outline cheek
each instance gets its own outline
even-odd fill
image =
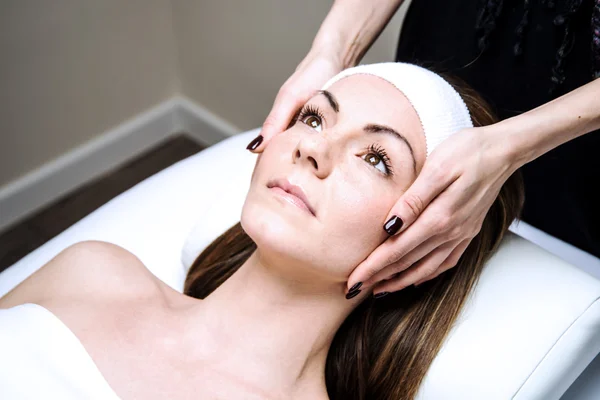
[[[335,198],[330,206],[326,221],[324,221],[326,231],[324,243],[329,254],[335,258],[334,265],[340,265],[341,273],[346,276],[388,237],[387,233],[382,229],[386,216],[396,200],[385,187],[375,184],[371,181],[351,187],[339,188],[334,192]]]
[[[280,170],[282,165],[289,165],[291,162],[292,153],[295,147],[289,136],[282,133],[271,139],[271,140],[262,153],[259,154],[256,161],[252,176],[252,183],[254,183],[256,176],[260,176],[266,173],[271,174],[275,171]]]

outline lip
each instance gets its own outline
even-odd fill
[[[282,190],[290,197],[286,198],[292,203],[300,208],[304,209],[308,212],[314,216],[316,216],[316,212],[310,203],[305,193],[302,188],[296,185],[291,184],[287,179],[283,178],[281,179],[277,179],[270,181],[267,185],[268,189],[278,188]]]

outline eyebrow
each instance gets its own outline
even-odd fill
[[[391,127],[375,124],[368,124],[362,128],[366,133],[381,133],[391,135],[405,143],[409,150],[411,154],[413,161],[413,169],[416,176],[416,160],[413,149],[409,141],[401,134],[392,128]],[[332,109],[337,113],[339,113],[339,104],[335,98],[332,93],[326,90],[319,90],[318,93],[324,95],[328,101]]]
[[[369,124],[365,126],[364,125],[363,130],[368,133],[381,133],[390,135],[399,139],[407,146],[411,154],[413,162],[413,170],[416,176],[416,161],[413,149],[411,145],[407,139],[401,134],[395,130],[389,127],[375,124]]]
[[[326,90],[319,90],[318,93],[324,95],[328,101],[332,109],[337,113],[339,112],[339,104],[335,98],[332,93]]]

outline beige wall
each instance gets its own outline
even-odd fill
[[[44,164],[170,96],[178,90],[176,60],[170,0],[110,0],[92,1],[70,0],[2,0],[0,7],[0,186]]]
[[[235,125],[243,129],[250,129],[261,125],[268,112],[280,86],[290,75],[309,49],[313,39],[332,2],[321,0],[204,0],[173,0],[174,24],[178,46],[180,77],[184,94]],[[393,61],[401,22],[408,4],[406,1],[365,57],[364,62]]]
[[[181,92],[217,115],[243,129],[250,129],[261,125],[280,86],[306,53],[332,2],[321,0],[121,0],[84,1],[79,0],[2,0],[0,7],[0,187],[47,163],[169,97]],[[367,62],[392,60],[405,5],[404,4],[365,58]]]

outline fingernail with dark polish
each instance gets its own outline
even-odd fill
[[[362,282],[358,282],[352,286],[348,291],[349,292],[351,292],[358,289],[362,286]]]
[[[402,226],[403,225],[403,221],[398,217],[397,216],[393,216],[386,222],[384,226],[384,230],[391,236],[398,232],[398,231]]]
[[[258,135],[255,139],[252,140],[246,148],[248,150],[254,150],[262,143],[263,139],[264,139],[262,135]]]
[[[379,292],[381,293],[374,294],[373,297],[376,298],[380,298],[385,296],[390,293],[388,292]]]
[[[351,291],[346,294],[346,299],[350,299],[358,295],[361,291],[362,290],[354,290],[356,291]]]

